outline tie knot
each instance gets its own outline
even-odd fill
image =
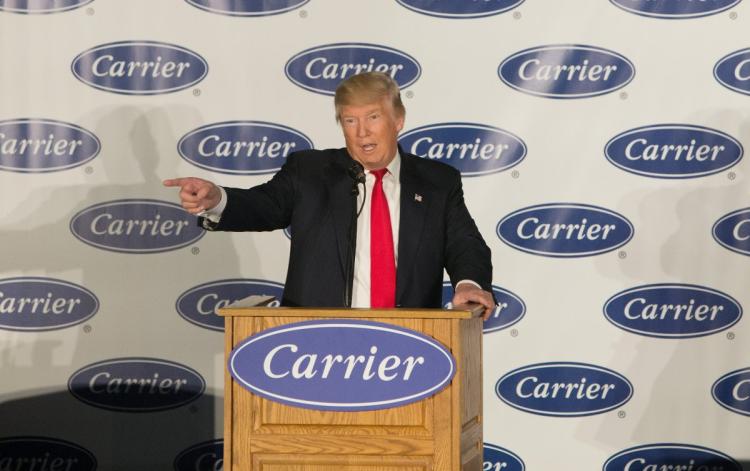
[[[383,177],[387,172],[387,168],[383,168],[381,169],[375,170],[369,172],[374,175],[376,179],[376,181],[381,181]]]

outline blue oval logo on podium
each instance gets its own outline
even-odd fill
[[[19,331],[45,331],[62,329],[83,323],[95,315],[99,308],[99,300],[90,290],[70,282],[51,278],[33,277],[19,277],[15,278],[0,279],[0,329]]]
[[[569,203],[551,203],[520,209],[506,216],[497,224],[496,233],[501,240],[512,247],[531,254],[555,257],[580,257],[596,255],[614,250],[626,244],[633,237],[634,229],[631,223],[623,216],[610,210],[590,205]]]
[[[180,295],[176,302],[176,310],[181,317],[194,324],[211,330],[224,331],[224,318],[217,314],[218,309],[223,308],[236,301],[252,295],[273,296],[277,298],[270,306],[279,306],[283,295],[283,284],[263,280],[245,279],[226,279],[202,284],[192,288]]]
[[[746,255],[750,255],[750,208],[744,208],[725,215],[718,220],[712,227],[712,232],[714,240],[722,246],[734,252]]]
[[[495,390],[499,398],[508,405],[517,409],[539,415],[565,417],[577,417],[603,413],[614,409],[629,401],[633,393],[632,384],[623,376],[611,370],[599,366],[569,362],[547,363],[531,365],[514,370],[501,377],[496,384]]]
[[[300,322],[266,330],[246,339],[231,352],[228,365],[231,375],[238,383],[253,393],[273,401],[308,409],[339,411],[359,411],[391,408],[418,401],[436,394],[449,384],[455,373],[455,362],[449,351],[437,341],[418,332],[384,323],[341,319]]]
[[[2,469],[13,470],[29,470],[36,469],[75,471],[96,471],[98,464],[96,458],[90,451],[72,442],[51,437],[31,436],[0,437],[0,463]]]
[[[664,469],[679,470],[704,470],[742,471],[741,465],[731,457],[721,452],[700,446],[686,444],[668,443],[657,443],[638,446],[621,451],[608,459],[603,466],[603,471],[642,470],[660,470]]]
[[[604,314],[607,319],[619,328],[636,334],[660,338],[690,338],[709,335],[725,330],[738,322],[742,316],[742,308],[735,299],[719,291],[702,286],[683,284],[654,284],[636,287],[619,293],[610,298],[604,305]]]
[[[194,243],[205,235],[205,231],[197,226],[197,218],[184,211],[178,204],[156,200],[142,199],[126,199],[100,203],[89,207],[79,212],[71,219],[70,229],[74,236],[86,244],[105,250],[126,253],[155,253],[175,250]]]
[[[0,0],[0,11],[28,14],[37,14],[58,13],[80,8],[94,1],[92,0]]]
[[[635,77],[635,66],[621,54],[598,47],[583,45],[546,45],[520,51],[505,59],[498,67],[498,75],[504,83],[514,89],[524,93],[547,98],[588,98],[613,92],[627,85]]]
[[[740,142],[727,134],[716,130],[700,126],[681,124],[663,124],[640,127],[630,130],[618,135],[609,141],[605,147],[605,155],[612,164],[626,171],[639,175],[658,178],[692,178],[710,175],[726,170],[737,164],[742,158],[744,150]]]
[[[332,96],[340,82],[355,74],[374,71],[388,74],[395,80],[402,90],[415,82],[421,76],[421,67],[417,61],[409,55],[401,51],[385,46],[363,43],[338,43],[315,47],[303,51],[294,56],[286,63],[285,72],[288,79],[300,87],[313,92]]]
[[[230,1],[224,0],[185,0],[190,4],[198,8],[209,12],[233,16],[240,16],[251,17],[275,15],[285,13],[301,7],[310,1],[308,0],[234,0]]]
[[[750,48],[736,51],[720,59],[714,67],[714,77],[719,83],[733,91],[750,96]]]
[[[733,412],[750,417],[750,368],[743,368],[745,369],[736,370],[725,375],[718,379],[712,386],[712,397],[721,406]]]
[[[182,158],[195,166],[208,170],[222,173],[240,175],[268,174],[277,172],[281,167],[290,153],[314,148],[313,143],[307,136],[298,131],[283,125],[259,121],[233,121],[212,124],[200,127],[183,136],[178,143],[178,151]]]
[[[429,159],[449,164],[459,170],[463,176],[479,176],[504,171],[518,164],[525,158],[527,151],[525,143],[515,135],[501,129],[481,124],[469,123],[441,123],[420,127],[409,131],[399,136],[399,143],[408,152]]]
[[[631,13],[654,18],[669,19],[687,19],[707,16],[716,14],[731,8],[740,3],[742,0],[679,1],[671,0],[610,0],[611,3],[622,9]]]
[[[399,4],[415,12],[431,16],[446,18],[456,18],[460,19],[485,17],[495,15],[506,12],[520,5],[525,0],[505,0],[483,1],[449,0],[438,1],[432,0],[397,0]]]
[[[505,329],[519,322],[524,316],[526,312],[526,306],[523,300],[518,296],[512,292],[498,286],[492,285],[492,291],[495,297],[497,304],[494,311],[487,320],[483,322],[483,333],[489,333]],[[454,290],[450,282],[444,282],[442,290],[442,304],[444,308],[449,309],[453,308],[452,301]]]
[[[199,373],[191,368],[171,361],[152,358],[118,358],[98,362],[84,367],[75,372],[69,379],[68,388],[72,395],[81,401],[92,406],[109,410],[129,412],[150,412],[176,408],[191,402],[203,395],[206,385],[205,381]]]
[[[519,456],[509,450],[492,444],[483,443],[483,470],[492,471],[525,471],[525,464]]]
[[[127,95],[149,95],[175,92],[192,86],[204,79],[208,72],[208,65],[204,59],[196,53],[183,47],[171,44],[151,41],[123,41],[101,45],[83,52],[74,59],[71,66],[72,71],[77,79],[96,89]]]
[[[92,160],[99,154],[101,147],[100,140],[92,133],[77,125],[48,119],[16,119],[12,120],[0,121],[0,170],[4,170],[25,173],[41,173],[67,170],[84,164]]]
[[[173,466],[175,471],[219,471],[223,470],[223,439],[217,439],[199,443],[188,448],[179,453],[175,459]]]

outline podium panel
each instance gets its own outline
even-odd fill
[[[449,385],[432,396],[409,404],[377,410],[353,411],[312,410],[277,402],[252,392],[226,373],[225,390],[225,438],[224,469],[248,471],[319,471],[336,469],[349,471],[464,470],[479,471],[482,465],[481,384],[481,351],[482,329],[481,310],[433,310],[299,309],[258,307],[254,308],[225,308],[220,311],[225,318],[226,356],[247,338],[281,326],[307,321],[339,319],[374,321],[407,329],[435,339],[454,355],[456,366],[455,376]]]

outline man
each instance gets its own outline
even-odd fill
[[[336,118],[343,130],[346,148],[297,152],[289,155],[281,170],[267,183],[248,189],[222,188],[199,178],[180,178],[163,181],[165,186],[179,186],[182,205],[189,213],[204,216],[199,222],[208,230],[265,231],[291,227],[292,238],[288,271],[282,304],[291,306],[414,307],[441,307],[443,268],[447,271],[455,287],[454,304],[473,302],[484,305],[486,320],[495,306],[491,290],[492,271],[490,250],[485,244],[465,206],[459,172],[449,166],[405,153],[398,145],[397,138],[404,125],[405,113],[397,84],[386,74],[372,72],[353,76],[340,83],[335,95]]]

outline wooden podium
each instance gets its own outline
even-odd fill
[[[387,409],[359,412],[322,411],[299,408],[271,401],[254,394],[237,382],[225,371],[224,424],[224,469],[228,471],[436,471],[481,470],[483,461],[482,416],[482,308],[472,305],[473,310],[405,309],[371,310],[367,309],[333,309],[252,307],[248,308],[225,308],[218,311],[225,317],[225,350],[227,358],[234,347],[250,336],[278,326],[305,321],[327,319],[352,319],[380,322],[417,331],[440,342],[452,353],[456,363],[456,373],[450,385],[433,396],[414,403]]]

